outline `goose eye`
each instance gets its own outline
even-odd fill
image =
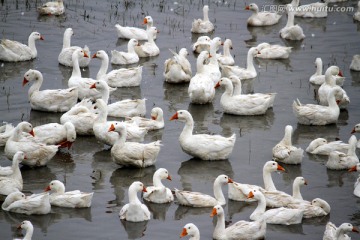
[[[25,197],[25,195],[22,195],[22,197]]]
[[[190,225],[188,228],[189,229],[191,229]]]

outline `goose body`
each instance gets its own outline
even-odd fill
[[[10,123],[8,123],[4,122],[4,123],[0,128],[0,146],[5,146],[6,142],[11,135],[15,127]]]
[[[135,181],[130,186],[128,191],[129,199],[129,203],[123,206],[119,213],[120,219],[123,219],[127,221],[134,222],[140,222],[150,220],[151,215],[146,205],[141,203],[137,195],[137,192],[147,192],[147,190],[145,186],[141,182]]]
[[[203,160],[218,160],[227,159],[231,153],[233,149],[236,139],[236,135],[234,134],[227,138],[219,135],[197,134],[193,134],[194,121],[191,115],[188,111],[184,110],[179,110],[172,116],[170,120],[178,119],[178,120],[186,123],[181,134],[179,138],[180,145],[183,151],[188,154],[195,157],[199,158]]]
[[[50,194],[50,205],[55,206],[69,208],[83,208],[90,207],[92,202],[93,192],[91,193],[87,193],[77,190],[65,192],[65,188],[64,184],[60,181],[56,180],[52,180],[45,190],[46,191],[51,191]]]
[[[143,23],[146,24],[146,30],[141,28],[133,27],[122,26],[118,24],[115,25],[116,31],[118,35],[118,38],[127,39],[146,40],[148,40],[148,36],[146,31],[153,27],[153,20],[151,16],[146,16],[144,19]],[[154,34],[153,39],[156,39],[156,34]]]
[[[60,64],[65,65],[63,66],[73,67],[72,55],[75,50],[80,49],[78,50],[83,50],[89,57],[91,53],[89,49],[86,45],[82,48],[78,46],[71,46],[71,38],[74,33],[72,28],[68,28],[64,31],[63,42],[63,46],[61,52],[59,53],[58,60]],[[89,64],[91,59],[88,57],[80,57],[79,60],[79,66],[82,67],[87,67]]]
[[[139,43],[137,39],[132,38],[132,39],[129,40],[127,47],[127,52],[125,52],[114,50],[111,51],[111,63],[114,64],[119,64],[123,65],[130,64],[138,63],[139,61],[139,57],[135,51],[135,46],[139,46]]]
[[[341,141],[333,141],[329,142],[324,138],[318,138],[316,139],[315,139],[311,142],[310,143],[306,149],[306,152],[313,154],[322,155],[328,155],[333,151],[338,151],[340,152],[347,153],[347,152],[349,148],[349,144],[345,143]]]
[[[230,52],[231,49],[233,49],[232,43],[231,39],[226,39],[223,44],[223,54],[217,54],[216,57],[218,62],[222,65],[230,65],[230,66],[234,65],[235,62],[233,57]]]
[[[39,14],[44,15],[54,15],[56,16],[61,15],[65,12],[64,3],[63,5],[63,0],[55,0],[57,1],[48,2],[44,4],[40,7],[37,9],[39,13]]]
[[[359,230],[357,228],[353,227],[353,225],[349,223],[344,223],[339,226],[340,227],[336,227],[336,225],[331,222],[328,222],[326,225],[325,231],[323,236],[323,240],[351,240],[351,237],[347,235],[347,233],[352,232],[360,233],[359,232]]]
[[[78,96],[78,92],[77,87],[73,87],[66,89],[58,89],[44,90],[40,90],[43,80],[43,76],[41,72],[37,70],[29,69],[24,75],[23,86],[29,82],[33,82],[32,86],[28,89],[28,95],[30,103],[32,109],[35,110],[50,112],[65,112],[69,110],[73,106],[77,103]]]
[[[189,54],[186,48],[182,48],[182,50],[181,48],[178,54],[170,49],[168,49],[172,52],[173,56],[174,57],[167,59],[164,63],[164,71],[163,75],[165,79],[166,82],[173,83],[178,83],[189,82],[192,76],[192,72],[190,63],[187,57]]]
[[[305,37],[303,30],[300,26],[296,24],[295,26],[294,21],[294,16],[295,14],[292,10],[288,11],[288,17],[287,22],[285,27],[281,29],[279,33],[280,33],[281,38],[283,38],[289,40],[303,40]],[[286,7],[289,8],[289,6]]]
[[[302,148],[293,146],[292,143],[292,138],[293,128],[290,124],[285,127],[285,133],[283,139],[272,149],[273,155],[273,159],[287,164],[299,164],[302,162],[304,150]]]
[[[7,39],[4,39],[0,40],[0,61],[11,62],[27,61],[33,59],[37,57],[37,51],[35,43],[36,40],[44,40],[43,36],[39,35],[41,34],[37,32],[32,32],[29,37],[28,40],[28,45],[23,44],[19,42]]]
[[[208,15],[209,7],[208,5],[204,5],[203,10],[203,19],[194,19],[192,23],[191,33],[208,33],[214,31],[214,26],[210,20],[209,19]]]
[[[279,45],[272,45],[268,43],[265,42],[260,44],[256,47],[257,52],[254,57],[266,59],[288,59],[291,52],[292,47],[287,47]]]
[[[234,95],[233,85],[231,80],[225,77],[220,79],[220,81],[215,85],[215,89],[221,86],[225,86],[225,91],[221,97],[220,103],[225,113],[237,115],[260,115],[265,114],[266,111],[273,106],[274,98],[275,100],[276,93],[262,94],[263,93],[248,94],[244,94]],[[241,88],[241,80],[237,79],[239,87]],[[234,76],[231,77],[236,78],[238,77]]]
[[[213,86],[213,81],[209,74],[206,71],[204,65],[204,61],[210,57],[209,53],[205,51],[204,51],[202,52],[201,52],[197,59],[197,71],[195,75],[190,79],[190,83],[188,88],[188,92],[190,99],[191,103],[200,104],[204,104],[212,102],[215,96],[215,90]]]
[[[76,139],[76,130],[74,125],[70,122],[65,122],[64,124],[52,123],[47,124],[38,126],[33,128],[33,130],[36,135],[36,137],[39,141],[48,145],[61,145],[61,147],[66,147],[70,148],[73,143]]]
[[[328,100],[329,106],[326,106],[311,104],[302,105],[298,99],[293,102],[293,113],[297,118],[299,123],[305,125],[324,125],[336,123],[338,119],[340,112],[339,106],[338,106],[335,98],[335,94],[340,92],[338,89],[332,89],[328,94]]]
[[[325,81],[325,75],[322,74],[323,64],[322,59],[320,58],[316,58],[315,62],[316,68],[316,72],[310,77],[309,82],[316,85],[322,85]],[[344,80],[345,82],[345,77],[337,75],[335,76],[334,76],[336,81],[336,85],[341,86],[343,86]]]
[[[153,39],[155,35],[159,32],[156,27],[151,27],[147,32],[148,38],[147,42],[143,43],[142,45],[136,46],[135,47],[135,51],[140,58],[157,56],[158,55],[160,54],[160,50]]]
[[[151,110],[151,119],[149,119],[141,117],[132,117],[127,119],[126,122],[131,123],[136,123],[140,127],[145,128],[149,131],[163,129],[165,124],[164,125],[163,111],[161,108],[157,107],[156,107]]]
[[[118,164],[122,166],[130,166],[135,167],[142,168],[154,165],[157,160],[157,157],[160,151],[161,145],[161,141],[157,141],[145,144],[141,143],[133,142],[126,142],[127,130],[125,125],[121,124],[111,125],[108,131],[114,131],[118,133],[118,138],[111,149],[111,156],[113,161]]]
[[[359,159],[357,155],[356,154],[356,150],[357,140],[355,135],[352,135],[349,140],[349,146],[348,151],[346,154],[341,152],[335,151],[330,152],[328,160],[326,164],[326,167],[330,169],[337,170],[341,170],[348,169],[353,166],[359,163]]]
[[[154,186],[149,186],[145,189],[148,191],[143,194],[144,199],[150,202],[157,203],[166,203],[171,202],[175,199],[170,189],[166,187],[162,184],[161,180],[166,179],[170,180],[171,182],[171,177],[167,170],[164,168],[160,168],[154,173],[153,178],[153,182]]]
[[[32,194],[34,195],[26,196],[20,192],[14,192],[10,194],[6,197],[6,198],[2,205],[2,209],[5,211],[24,214],[29,215],[41,215],[50,213],[51,207],[48,193]]]
[[[253,60],[254,56],[257,52],[256,47],[253,47],[249,49],[247,55],[247,68],[242,68],[238,66],[221,66],[223,73],[224,76],[226,77],[230,77],[231,75],[235,75],[241,80],[249,79],[254,78],[257,76],[257,73],[253,63]]]
[[[213,185],[214,197],[211,196],[203,193],[187,191],[175,189],[175,195],[177,199],[179,204],[181,205],[193,207],[213,207],[216,205],[225,205],[226,201],[223,193],[221,187],[226,184],[231,183],[232,183],[232,180],[226,175],[219,175],[215,180]]]
[[[249,10],[253,12],[253,14],[248,18],[247,23],[248,26],[256,26],[254,27],[263,26],[269,26],[274,25],[278,23],[282,15],[281,14],[277,12],[273,12],[263,11],[259,12],[259,8],[258,7],[255,3],[252,3],[245,7],[245,10]]]

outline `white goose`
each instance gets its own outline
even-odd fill
[[[179,137],[180,145],[183,151],[192,156],[199,158],[203,160],[218,160],[227,159],[231,153],[233,149],[236,139],[236,135],[234,134],[230,137],[227,138],[219,135],[197,134],[193,134],[194,123],[193,119],[191,115],[188,111],[184,110],[178,110],[169,120],[179,119],[178,120],[185,123],[183,130]]]
[[[335,97],[336,92],[342,94],[338,89],[334,88],[328,94],[328,100],[329,106],[325,106],[312,104],[308,104],[302,105],[298,99],[293,102],[293,113],[297,118],[299,123],[305,125],[324,125],[336,123],[338,119],[340,112],[339,106],[337,104]]]
[[[209,75],[205,70],[204,63],[204,61],[211,57],[211,55],[206,51],[202,51],[204,52],[201,52],[197,59],[197,71],[194,77],[191,78],[190,83],[188,88],[188,92],[190,99],[191,103],[200,104],[205,104],[210,102],[214,99],[215,95],[215,90],[213,86],[213,82]]]
[[[135,47],[135,51],[139,57],[143,58],[146,57],[151,57],[156,56],[160,54],[160,50],[156,44],[154,40],[154,36],[159,32],[156,27],[151,27],[147,32],[148,38],[147,42],[143,43],[142,45],[136,46]]]
[[[139,28],[135,27],[125,27],[118,24],[115,25],[116,30],[118,35],[118,38],[129,39],[144,40],[148,40],[148,36],[146,31],[153,27],[153,20],[151,16],[146,16],[143,21],[144,24],[146,24],[146,30],[144,29]],[[156,39],[156,34],[154,34],[153,39]]]
[[[358,1],[357,6],[357,11],[354,13],[353,18],[355,21],[360,21],[360,1]]]
[[[341,72],[337,66],[331,66],[326,70],[325,75],[325,81],[320,87],[318,90],[318,96],[320,104],[324,106],[328,106],[327,96],[332,89],[338,89],[340,93],[335,95],[336,100],[340,102],[338,104],[340,108],[341,109],[345,109],[350,102],[350,100],[345,90],[339,86],[335,84],[335,76],[337,75],[342,76]]]
[[[212,56],[208,64],[204,65],[204,71],[209,75],[213,82],[213,84],[215,84],[219,81],[221,77],[221,73],[219,68],[219,64],[217,60],[216,53],[216,49],[219,48],[220,45],[224,45],[223,44],[220,37],[216,37],[212,39],[210,43],[210,55]]]
[[[354,189],[353,194],[358,197],[360,197],[360,175],[354,184]],[[355,171],[359,173],[360,173],[360,163],[356,164],[356,165],[351,167],[348,171],[351,172]]]
[[[226,228],[225,225],[225,218],[224,211],[221,205],[216,205],[213,209],[210,217],[217,216],[217,222],[215,228],[213,232],[213,239],[220,240],[231,240],[235,239],[239,240],[258,239],[264,239],[266,232],[266,222],[262,219],[255,221],[247,221],[241,220],[237,222]]]
[[[60,118],[60,122],[61,124],[65,124],[66,122],[70,122],[74,125],[76,133],[76,134],[83,135],[94,135],[93,130],[93,125],[97,115],[91,110],[89,108],[92,104],[92,103],[91,99],[83,99],[83,100],[74,106],[67,112],[63,114]]]
[[[126,121],[127,123],[131,123],[135,122],[139,127],[145,128],[149,131],[162,129],[164,128],[164,124],[163,111],[162,109],[158,107],[154,107],[151,111],[151,119],[149,119],[141,117],[135,117],[127,118]]]
[[[114,131],[118,133],[118,138],[111,149],[111,156],[113,161],[118,164],[122,166],[131,166],[135,167],[142,168],[154,165],[157,160],[157,157],[160,151],[161,146],[161,141],[157,141],[145,144],[141,143],[133,142],[126,142],[127,130],[125,124],[121,124],[113,125],[113,123],[107,131]]]
[[[123,219],[130,222],[140,222],[150,220],[151,215],[146,205],[141,203],[137,195],[137,192],[147,192],[147,190],[143,183],[138,181],[134,181],[130,186],[128,192],[129,203],[123,206],[119,213],[120,219]]]
[[[323,236],[323,240],[351,240],[351,236],[350,238],[346,233],[353,232],[359,233],[359,230],[349,223],[344,223],[339,226],[340,227],[336,227],[336,225],[331,222],[329,222],[326,224],[326,228]]]
[[[323,63],[321,58],[316,58],[315,62],[316,68],[316,72],[310,77],[309,82],[316,85],[322,85],[325,81],[325,75],[322,74],[323,67]],[[342,87],[345,80],[345,77],[343,77],[341,72],[339,72],[339,74],[335,76],[334,76],[336,80],[336,84]]]
[[[175,195],[177,198],[179,204],[181,205],[193,207],[213,207],[217,205],[224,205],[226,204],[226,200],[222,191],[222,185],[224,185],[232,182],[231,178],[230,178],[226,175],[222,175],[224,174],[218,176],[215,180],[213,185],[214,197],[211,196],[203,193],[198,192],[194,192],[175,189]]]
[[[50,205],[55,206],[69,208],[83,208],[90,207],[91,205],[92,199],[94,192],[90,193],[82,192],[79,190],[77,190],[65,192],[65,187],[63,183],[58,180],[54,180],[50,182],[50,183],[45,189],[46,192],[50,191]]]
[[[26,232],[24,238],[20,239],[23,240],[31,240],[32,238],[34,229],[32,223],[30,221],[26,220],[24,221],[16,228],[20,229],[24,229]],[[13,240],[21,240],[16,238],[16,239]]]
[[[197,53],[201,53],[203,51],[210,51],[210,44],[211,40],[210,37],[206,36],[199,36],[197,40],[192,46],[192,48],[193,52]]]
[[[111,71],[107,73],[108,68],[109,60],[108,56],[106,52],[102,50],[96,52],[93,56],[93,58],[99,58],[101,61],[101,66],[97,74],[96,79],[99,80],[104,80],[111,87],[131,87],[140,86],[142,78],[142,66],[131,68],[126,68],[116,69]]]
[[[70,148],[76,139],[76,130],[74,125],[70,122],[65,122],[64,124],[52,123],[41,125],[34,128],[33,127],[34,134],[35,132],[36,137],[39,141],[48,145],[60,145],[60,147],[62,147],[70,149]]]
[[[273,155],[273,160],[278,161],[288,164],[299,164],[302,162],[304,150],[300,147],[296,147],[292,145],[292,138],[293,128],[290,124],[285,127],[285,133],[283,139],[277,144],[273,147],[272,151]]]
[[[127,99],[108,104],[109,100],[109,88],[106,82],[102,80],[97,80],[97,81],[93,83],[90,87],[90,88],[94,88],[99,91],[101,95],[101,99],[107,104],[108,116],[115,117],[126,117],[141,116],[145,116],[146,112],[146,105],[145,103],[146,99],[134,99],[136,100]]]
[[[324,138],[317,138],[310,142],[310,143],[306,149],[306,152],[313,154],[322,155],[328,155],[333,151],[337,151],[345,153],[347,153],[350,145],[341,141],[333,141],[329,142]]]
[[[351,132],[351,134],[353,134],[357,132],[360,132],[360,123],[358,124],[356,124],[353,128]],[[357,148],[360,148],[360,141],[358,141],[357,146]]]
[[[164,71],[163,75],[165,79],[166,82],[173,83],[178,83],[189,82],[192,76],[192,72],[190,63],[187,57],[189,54],[186,48],[182,48],[182,50],[181,48],[178,54],[170,49],[169,49],[172,53],[174,56],[171,58],[167,59],[164,63]]]
[[[223,44],[223,54],[217,54],[216,57],[219,64],[224,65],[230,65],[230,66],[234,65],[235,62],[233,57],[230,52],[230,49],[233,49],[232,43],[231,39],[226,39]]]
[[[135,51],[135,46],[139,46],[139,43],[137,39],[132,38],[132,39],[129,40],[127,47],[127,52],[125,52],[114,50],[111,51],[111,63],[114,64],[122,64],[122,65],[138,63],[139,61],[139,57]]]
[[[33,59],[37,57],[37,51],[35,43],[36,40],[44,40],[43,36],[40,33],[36,32],[32,32],[29,37],[28,40],[28,45],[25,45],[19,42],[7,39],[4,39],[0,40],[0,60],[3,61],[10,62],[14,62],[25,61]]]
[[[225,91],[221,97],[220,103],[225,113],[237,115],[260,115],[265,114],[266,111],[273,106],[274,98],[275,100],[276,93],[262,94],[263,93],[247,94],[233,94],[233,85],[231,80],[224,77],[215,85],[215,89],[221,86],[225,86]],[[240,79],[238,84],[241,89],[241,84]]]
[[[294,25],[294,18],[295,12],[290,10],[288,10],[287,21],[286,26],[279,31],[281,37],[288,40],[303,40],[305,37],[303,30],[298,24]],[[287,8],[292,8],[290,4],[289,5],[288,3]]]
[[[9,195],[10,193],[23,190],[23,180],[21,172],[19,167],[19,163],[20,163],[26,159],[25,155],[23,152],[19,151],[14,155],[12,162],[12,166],[8,167],[0,167],[0,195]]]
[[[247,55],[247,66],[246,68],[242,68],[238,66],[221,66],[223,73],[224,76],[226,77],[230,77],[231,75],[235,75],[240,78],[240,80],[250,79],[251,78],[255,78],[257,75],[257,73],[253,63],[253,60],[254,56],[257,52],[256,47],[253,47],[249,49]]]
[[[147,190],[148,191],[143,194],[143,198],[148,201],[155,203],[166,203],[171,202],[175,199],[170,189],[165,187],[160,180],[165,179],[172,180],[170,175],[167,169],[163,168],[160,168],[154,173],[153,178],[153,182],[154,186],[149,186],[148,185]]]
[[[322,2],[317,2],[303,5],[299,6],[299,0],[292,0],[291,4],[292,6],[291,11],[295,12],[295,16],[297,17],[310,18],[320,18],[327,17],[327,7],[329,0],[326,0]]]
[[[288,59],[291,52],[292,47],[287,47],[279,45],[272,45],[268,43],[264,42],[256,46],[257,54],[256,52],[255,57],[259,58],[268,59]]]
[[[49,197],[49,193],[45,193],[35,194],[29,196],[25,196],[23,193],[19,192],[14,192],[10,194],[6,197],[6,198],[2,205],[2,209],[5,211],[24,214],[29,215],[41,215],[50,213],[51,209],[51,207]]]
[[[0,127],[0,146],[5,146],[6,142],[11,135],[14,129],[14,126],[10,123],[2,122],[5,124]]]
[[[194,19],[192,23],[191,33],[209,33],[213,31],[214,31],[214,26],[210,20],[209,19],[208,15],[209,7],[208,5],[204,5],[203,10],[203,19]]]
[[[184,226],[182,231],[180,235],[180,239],[181,238],[185,236],[190,236],[189,240],[200,240],[200,232],[196,225],[192,223],[189,223]]]
[[[74,33],[72,28],[68,28],[64,31],[63,42],[63,46],[61,51],[59,54],[58,59],[59,63],[65,66],[72,67],[73,67],[72,55],[74,51],[78,49],[82,50],[89,56],[90,56],[90,52],[89,48],[85,44],[84,48],[82,48],[78,46],[71,46],[71,38]],[[79,60],[79,66],[82,67],[87,67],[89,64],[91,59],[82,57]]]
[[[356,71],[360,71],[360,55],[354,55],[352,61],[350,65],[350,70]]]
[[[257,207],[250,216],[250,219],[255,221],[258,220],[263,219],[269,224],[279,224],[284,225],[301,224],[303,216],[303,211],[299,209],[295,209],[287,208],[282,207],[268,210],[266,210],[266,199],[263,193],[257,190],[254,190],[249,193],[248,198],[254,198],[259,201]]]
[[[40,91],[43,81],[43,76],[41,72],[37,70],[29,69],[24,75],[23,86],[30,82],[34,82],[31,86],[28,91],[28,96],[30,103],[32,109],[35,110],[51,112],[65,112],[69,110],[73,106],[77,103],[78,96],[78,92],[77,87],[73,87],[66,89],[50,89]]]
[[[58,151],[59,145],[46,145],[33,140],[31,136],[27,137],[23,137],[23,132],[27,132],[34,136],[33,128],[31,124],[27,122],[20,122],[15,129],[13,133],[6,143],[5,150],[5,154],[8,159],[12,159],[16,152],[21,151],[25,153],[27,160],[22,162],[24,165],[35,166],[45,166],[52,158],[56,153]]]
[[[55,0],[57,1],[48,2],[44,4],[40,7],[37,8],[37,11],[42,15],[54,15],[56,16],[61,15],[65,12],[64,3],[63,5],[63,0]]]
[[[142,141],[147,132],[147,129],[138,126],[137,123],[124,123],[117,121],[107,121],[108,114],[106,104],[102,99],[97,99],[94,107],[98,113],[93,125],[93,131],[96,138],[103,143],[113,147],[118,138],[118,133],[113,132],[108,130],[111,125],[125,124],[127,131],[126,139],[129,140]]]
[[[359,159],[357,155],[356,154],[356,150],[357,140],[355,135],[352,135],[349,140],[349,146],[348,151],[346,154],[341,152],[335,151],[330,152],[330,153],[326,166],[328,169],[339,170],[349,169],[351,167],[359,163]]]
[[[258,7],[255,3],[252,3],[245,7],[245,10],[250,10],[254,13],[248,18],[247,23],[247,25],[250,26],[269,26],[274,25],[278,23],[282,15],[278,12],[271,12],[265,11],[259,12],[259,8]]]

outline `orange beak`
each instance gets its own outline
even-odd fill
[[[144,18],[143,23],[143,24],[147,24],[148,23],[147,18]]]
[[[41,34],[40,39],[40,40],[44,40],[44,38]]]
[[[25,86],[29,81],[24,77],[22,84],[22,86]]]
[[[350,172],[357,171],[357,166],[356,165],[352,167],[348,170]]]
[[[211,58],[213,56],[209,53],[208,57]]]
[[[359,230],[357,228],[353,227],[352,232],[360,233],[359,232]]]
[[[222,47],[224,44],[222,41],[221,43]]]
[[[307,181],[305,179],[304,185],[308,185]]]
[[[277,170],[282,171],[286,172],[285,171],[285,170],[282,166],[278,164],[277,169]]]
[[[28,157],[24,156],[24,160],[28,159],[26,158]]]
[[[35,135],[34,131],[32,130],[28,133],[34,137]]]
[[[343,77],[343,75],[340,69],[338,75],[338,76]]]
[[[340,103],[340,100],[336,100],[337,105],[341,104]]]
[[[66,140],[64,141],[59,143],[61,149],[62,148],[66,148],[70,149],[73,143],[74,142],[71,142]]]
[[[213,208],[212,213],[211,211],[210,217],[215,217],[213,216],[217,215],[217,211],[216,208]]]
[[[51,190],[50,186],[48,186],[43,190],[46,192]]]
[[[171,181],[172,181],[172,179],[170,175],[168,175],[167,179]]]
[[[151,116],[152,121],[153,120],[156,120],[156,117],[155,116]]]
[[[96,53],[91,57],[93,58],[97,58],[97,54]]]
[[[177,112],[170,118],[170,122],[171,121],[175,119],[178,119],[178,113]]]
[[[355,133],[356,132],[354,127],[351,132],[351,134]]]
[[[219,88],[220,86],[220,80],[219,83],[218,81],[214,87],[215,88]]]
[[[245,9],[246,10],[250,10],[250,6],[246,6]]]
[[[86,52],[84,52],[84,56],[82,57],[88,58],[89,58],[89,57]]]
[[[230,178],[228,178],[228,183],[233,183],[233,180]]]
[[[21,224],[17,226],[17,229],[21,229]]]
[[[95,83],[91,85],[90,88],[91,89],[96,88],[96,84]]]
[[[158,31],[157,29],[157,33],[160,33],[159,29]]]
[[[186,228],[183,228],[181,235],[180,233],[180,238],[186,236],[187,236],[188,233],[187,232]]]
[[[110,128],[109,128],[108,132],[115,131],[115,127],[114,124],[111,124]]]
[[[147,192],[146,187],[144,186],[142,191],[145,192]]]
[[[254,196],[253,192],[251,190],[248,195],[248,198],[253,198]]]

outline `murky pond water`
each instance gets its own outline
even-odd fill
[[[286,16],[275,26],[263,28],[246,28],[246,20],[251,14],[243,9],[246,3],[234,0],[222,1],[126,1],[66,0],[66,14],[60,17],[46,16],[40,18],[35,10],[40,1],[20,1],[0,1],[0,26],[2,37],[26,42],[29,34],[35,30],[44,35],[45,41],[37,41],[38,58],[32,61],[19,63],[0,63],[0,120],[16,124],[22,120],[27,120],[35,126],[51,122],[58,122],[61,115],[31,111],[27,96],[28,87],[21,87],[23,75],[30,68],[40,70],[44,76],[43,88],[66,88],[71,69],[59,65],[57,59],[62,46],[63,31],[68,27],[72,27],[75,34],[72,38],[72,45],[88,45],[93,53],[98,50],[126,49],[127,41],[118,40],[114,27],[115,23],[140,27],[144,16],[151,15],[160,31],[156,42],[160,49],[160,55],[140,62],[144,67],[141,87],[119,89],[111,96],[111,100],[145,97],[147,101],[147,113],[154,105],[163,108],[166,121],[164,130],[147,134],[145,141],[162,140],[163,144],[156,166],[144,169],[121,169],[111,161],[110,150],[93,137],[78,137],[70,151],[60,151],[49,163],[47,167],[32,169],[22,168],[25,191],[38,193],[42,191],[51,180],[58,179],[65,182],[68,190],[95,191],[92,208],[80,210],[53,208],[50,214],[43,216],[28,216],[0,211],[0,239],[8,239],[20,235],[15,226],[24,219],[30,219],[35,226],[34,239],[130,239],[142,237],[146,239],[178,239],[182,228],[187,222],[193,222],[200,228],[202,239],[211,239],[214,221],[209,216],[212,209],[196,209],[179,206],[175,203],[162,205],[148,204],[153,219],[144,223],[120,222],[118,213],[122,206],[128,202],[127,190],[132,181],[139,180],[151,186],[153,174],[158,167],[165,167],[170,171],[173,180],[165,182],[166,186],[212,194],[213,181],[218,174],[227,174],[236,181],[262,185],[262,168],[264,163],[272,157],[271,149],[283,137],[285,124],[294,126],[293,144],[304,148],[316,137],[339,138],[347,142],[354,125],[360,121],[360,74],[348,71],[353,54],[360,54],[360,25],[352,21],[353,12],[333,12],[325,19],[295,19],[303,28],[307,39],[299,43],[285,42],[277,35],[286,22]],[[190,33],[192,19],[202,17],[202,7],[205,3],[210,5],[209,17],[216,25],[214,36],[232,39],[236,65],[245,66],[248,48],[262,42],[278,43],[294,47],[288,61],[271,61],[255,60],[258,77],[244,86],[247,92],[278,92],[274,107],[263,116],[251,117],[240,117],[223,114],[219,103],[222,90],[218,91],[214,103],[206,106],[191,105],[187,93],[187,85],[173,85],[165,83],[162,75],[164,61],[172,55],[168,49],[190,48],[198,36]],[[300,166],[285,166],[286,173],[272,175],[278,189],[290,193],[293,179],[301,174],[310,184],[301,190],[305,199],[310,200],[316,197],[324,198],[332,206],[331,213],[328,217],[305,220],[300,225],[290,226],[268,225],[266,239],[321,239],[327,222],[331,221],[338,225],[344,222],[352,222],[356,227],[360,225],[360,201],[352,193],[357,174],[344,171],[328,171],[324,165],[327,159],[306,154]],[[307,80],[315,72],[314,59],[321,56],[325,66],[337,64],[346,76],[344,87],[352,101],[347,110],[341,112],[338,124],[321,127],[299,126],[290,106],[297,97],[304,103],[315,103],[313,86]],[[182,152],[178,139],[184,123],[168,120],[178,109],[187,109],[193,114],[196,132],[229,135],[234,132],[237,136],[235,148],[228,160],[216,162],[199,161]],[[256,205],[229,201],[225,208],[227,221],[235,222],[242,219],[248,220]],[[88,69],[83,69],[83,76],[95,77],[101,62],[93,59]],[[0,166],[10,165],[1,147],[0,152]],[[351,0],[339,6],[356,6],[356,1]],[[190,62],[195,73],[195,56],[190,54]],[[283,4],[289,2],[273,0],[268,3]],[[95,170],[96,178],[90,178]],[[253,1],[260,5],[262,1]]]

